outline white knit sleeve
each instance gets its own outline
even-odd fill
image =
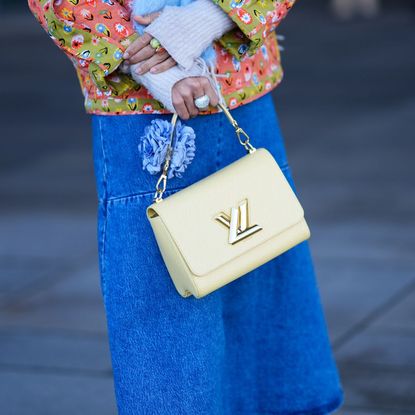
[[[167,50],[174,60],[186,69],[189,69],[193,63],[211,43],[233,28],[235,24],[222,9],[210,0],[197,0],[186,6],[181,7],[171,6],[166,6],[160,16],[144,30],[160,41],[161,45]]]
[[[136,65],[132,65],[130,69],[131,71],[131,75],[136,82],[145,86],[152,96],[163,104],[165,108],[172,112],[175,112],[172,101],[172,89],[176,82],[188,77],[201,76],[204,70],[194,63],[187,71],[177,65],[163,72],[155,74],[148,72],[142,75],[138,75],[135,71]]]

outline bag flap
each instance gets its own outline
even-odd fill
[[[197,276],[202,276],[210,272],[261,244],[304,219],[304,212],[289,184],[271,154],[262,148],[240,159],[200,181],[170,196],[159,203],[155,203],[147,209],[148,218],[159,216],[175,242],[190,270]],[[242,232],[231,232],[229,225],[231,220],[246,231]],[[234,243],[229,243],[230,234],[235,239],[241,239]],[[244,208],[248,208],[246,216]],[[234,208],[232,216],[230,208]],[[242,203],[246,199],[247,205]],[[222,220],[216,219],[219,215]]]

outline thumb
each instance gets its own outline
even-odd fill
[[[134,16],[134,20],[138,23],[142,25],[148,25],[152,23],[161,13],[162,12],[157,12],[142,16],[138,16],[140,15]]]

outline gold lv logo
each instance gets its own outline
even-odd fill
[[[257,225],[249,226],[248,200],[246,199],[239,203],[238,207],[232,207],[230,216],[222,212],[215,217],[218,222],[229,228],[229,236],[228,240],[229,244],[234,244],[259,231],[263,229],[263,228]]]

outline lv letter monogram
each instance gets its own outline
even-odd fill
[[[246,199],[239,203],[238,207],[232,207],[230,216],[222,212],[215,217],[218,222],[229,228],[229,236],[228,240],[229,244],[235,244],[240,241],[253,234],[263,229],[263,228],[257,225],[249,226],[248,200]]]

